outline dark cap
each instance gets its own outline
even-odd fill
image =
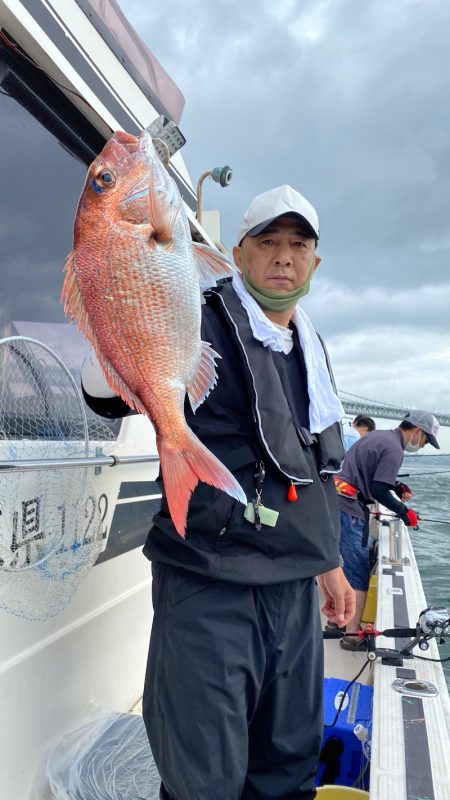
[[[421,410],[412,410],[403,419],[416,427],[419,427],[426,434],[427,442],[437,449],[441,449],[437,441],[436,436],[439,430],[439,422],[433,414],[429,412]]]

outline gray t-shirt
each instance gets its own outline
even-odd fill
[[[374,501],[371,492],[371,486],[374,481],[383,482],[394,488],[404,455],[404,447],[402,434],[399,428],[390,431],[378,430],[369,433],[359,439],[345,455],[342,471],[338,476],[360,491],[365,499]],[[339,506],[341,510],[361,519],[365,519],[363,508],[357,500],[350,499],[339,495]]]

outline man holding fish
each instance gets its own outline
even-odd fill
[[[343,455],[340,424],[344,409],[337,398],[324,345],[299,305],[320,261],[316,253],[319,231],[318,216],[309,202],[290,186],[281,186],[256,197],[243,217],[233,254],[235,269],[219,253],[192,243],[180,194],[156,156],[150,138],[117,133],[91,166],[76,218],[74,252],[68,260],[64,294],[68,313],[75,318],[94,348],[81,371],[86,402],[98,413],[118,417],[132,409],[148,415],[155,427],[163,482],[162,507],[154,519],[143,553],[152,561],[154,615],[144,696],[143,713],[155,761],[162,779],[161,797],[178,800],[309,800],[315,796],[314,783],[322,736],[323,651],[315,577],[324,595],[323,612],[341,628],[354,616],[354,596],[340,566],[338,508],[332,475],[339,471]]]

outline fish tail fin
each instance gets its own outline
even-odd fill
[[[159,450],[164,489],[172,520],[179,535],[184,538],[186,530],[186,523],[189,501],[192,493],[200,480],[225,492],[246,506],[247,499],[240,485],[231,473],[200,441],[190,430],[185,448],[181,450],[174,450],[159,442]]]

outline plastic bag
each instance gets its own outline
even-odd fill
[[[54,797],[60,800],[159,800],[160,781],[150,748],[142,716],[98,708],[93,716],[77,728],[63,735],[51,750],[47,759],[46,774]]]

